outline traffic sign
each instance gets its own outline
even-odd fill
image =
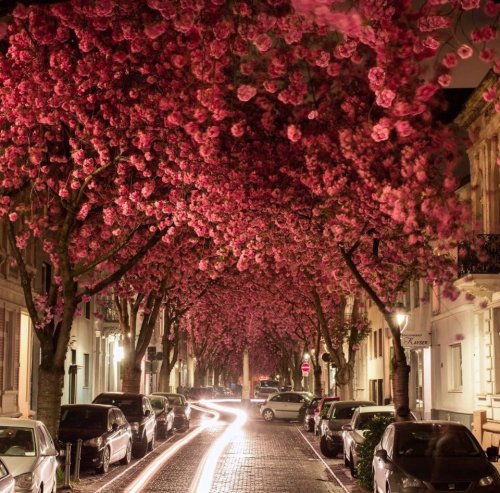
[[[310,370],[310,364],[306,362],[303,362],[301,366],[302,373],[303,372],[309,372]]]

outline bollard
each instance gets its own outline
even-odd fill
[[[65,453],[65,463],[64,480],[63,491],[71,491],[72,489],[70,481],[71,456],[71,443],[67,442],[66,444]]]
[[[78,481],[80,480],[79,476],[80,470],[81,455],[82,443],[82,439],[78,439],[77,441],[76,448],[75,463],[74,476],[74,481]]]

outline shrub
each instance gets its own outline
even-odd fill
[[[366,423],[365,428],[366,432],[364,441],[358,446],[358,456],[359,460],[357,466],[357,478],[360,483],[370,491],[373,489],[372,464],[374,449],[378,443],[387,426],[394,421],[394,418],[386,416],[376,416]]]

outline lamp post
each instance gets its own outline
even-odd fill
[[[403,334],[406,329],[408,325],[409,319],[409,313],[405,306],[401,303],[397,303],[395,306],[394,315],[395,320],[401,334]]]

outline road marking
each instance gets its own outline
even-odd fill
[[[337,482],[340,486],[346,493],[350,493],[350,492],[333,471],[329,465],[327,464],[323,458],[316,450],[299,428],[297,428],[297,429],[302,437],[314,452],[319,459],[320,459],[327,469]]]
[[[133,493],[140,492],[143,487],[152,479],[153,475],[157,473],[160,467],[164,465],[177,451],[192,440],[207,427],[212,425],[214,421],[219,420],[219,414],[215,412],[197,406],[192,404],[191,407],[203,412],[212,414],[214,418],[201,424],[195,429],[191,429],[187,435],[168,448],[152,461],[150,465],[143,471],[139,475],[125,490],[128,493]],[[131,466],[127,468],[107,483],[99,488],[95,493],[101,493],[125,474],[128,473],[150,456],[146,455]],[[176,437],[174,436],[162,443],[166,443]]]

